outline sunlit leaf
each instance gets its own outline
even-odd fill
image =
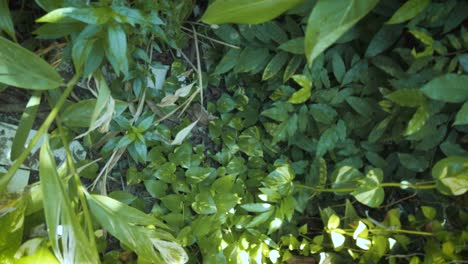
[[[444,194],[449,195],[461,195],[468,191],[468,158],[456,156],[452,156],[438,161],[432,169],[432,177],[436,180],[437,186],[438,191]]]
[[[402,23],[413,18],[421,12],[429,5],[431,1],[429,0],[408,0],[405,4],[400,7],[393,15],[387,23],[388,24],[395,24]]]
[[[200,120],[197,120],[195,121],[183,129],[179,131],[174,139],[171,144],[172,145],[180,145],[185,139],[198,122]]]
[[[376,6],[379,0],[360,1],[354,0],[319,0],[313,9],[308,20],[308,24],[305,39],[305,46],[306,54],[309,64],[312,64],[315,58],[336,41],[354,25],[360,20]]]
[[[287,0],[289,1],[281,0],[225,0],[221,1],[216,1],[210,5],[204,14],[201,20],[207,23],[212,24],[234,23],[251,24],[258,24],[272,19],[278,16],[287,10],[304,1],[302,0]]]
[[[35,54],[19,45],[8,40],[0,36],[0,83],[4,83],[16,87],[37,90],[44,90],[55,89],[63,84],[62,78],[60,76],[51,66]]]

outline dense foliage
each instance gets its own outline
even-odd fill
[[[189,0],[82,1],[76,0],[42,0],[14,3],[0,0],[0,82],[2,93],[22,89],[29,97],[9,154],[13,164],[0,178],[0,263],[57,263],[164,263],[462,263],[468,251],[468,198],[468,2],[461,0],[364,0],[221,0],[199,3]],[[41,144],[39,174],[27,183],[18,179],[17,169],[29,158],[35,144]],[[68,145],[76,139],[86,148],[87,159],[79,161]],[[64,147],[67,161],[57,165],[52,150]],[[51,108],[45,119],[37,115],[39,105]],[[32,139],[27,138],[32,127],[38,128]]]

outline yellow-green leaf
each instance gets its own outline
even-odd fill
[[[60,76],[51,66],[34,53],[0,36],[0,83],[4,83],[8,85],[15,86],[19,88],[23,88],[37,90],[45,90],[54,89],[63,84],[62,78]]]
[[[430,1],[431,0],[409,0],[402,6],[397,10],[387,23],[388,24],[395,24],[402,23],[409,20],[413,18],[420,13],[429,5]]]
[[[248,24],[259,24],[270,20],[280,15],[287,10],[303,2],[305,0],[218,0],[211,4],[206,11],[201,20],[206,23],[211,24],[235,23]]]

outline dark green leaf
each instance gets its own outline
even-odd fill
[[[381,53],[389,48],[400,38],[403,31],[404,27],[400,25],[384,25],[373,37],[366,51],[366,57],[373,57]]]
[[[386,95],[386,98],[402,106],[409,107],[418,107],[425,103],[426,99],[421,91],[417,89],[400,89],[390,94]]]
[[[431,81],[422,87],[422,92],[427,96],[432,99],[446,102],[455,103],[460,103],[465,102],[468,98],[468,86],[466,85],[468,82],[468,75],[459,74],[446,74],[436,78]]]
[[[8,1],[6,0],[0,0],[0,31],[3,31],[7,33],[12,39],[16,41],[15,31],[14,29],[13,22],[11,18],[10,13],[8,6]]]
[[[216,67],[215,71],[213,72],[216,74],[222,74],[227,72],[235,67],[236,65],[241,52],[240,49],[230,49],[224,56]]]
[[[417,153],[412,155],[410,154],[402,153],[398,153],[398,157],[400,161],[401,164],[408,169],[417,172],[422,172],[426,170],[429,166],[429,162],[424,155],[420,154]]]
[[[300,38],[295,38],[281,44],[278,48],[279,49],[293,54],[302,55],[305,53],[304,48],[304,38],[302,37],[298,37]]]
[[[454,125],[467,125],[468,123],[468,100],[467,103],[466,101],[458,112],[455,119]]]
[[[426,104],[424,104],[419,107],[409,122],[407,127],[404,133],[405,136],[411,135],[419,131],[426,123],[430,116],[427,108],[428,108]]]
[[[263,80],[267,80],[277,75],[287,62],[287,61],[289,57],[286,53],[282,52],[278,52],[272,59],[265,68],[262,78]]]

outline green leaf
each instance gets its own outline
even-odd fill
[[[128,205],[129,204],[130,204],[138,198],[128,192],[124,191],[114,191],[110,193],[107,195],[111,198]]]
[[[195,121],[183,129],[179,131],[174,139],[171,143],[171,145],[178,145],[182,144],[185,139],[190,133],[191,131],[195,126],[198,122],[200,120],[197,120]]]
[[[309,109],[310,113],[314,119],[318,122],[329,125],[334,121],[338,114],[335,109],[325,104],[313,104],[309,106]]]
[[[392,120],[392,117],[388,117],[384,119],[375,126],[369,134],[368,139],[368,140],[370,143],[374,143],[378,141],[386,131],[389,124]]]
[[[375,208],[381,205],[384,199],[384,191],[380,184],[383,179],[383,173],[381,169],[371,169],[366,175],[364,179],[360,180],[360,184],[356,190],[351,193],[358,201],[370,207]]]
[[[364,98],[357,97],[353,96],[350,96],[346,98],[346,102],[358,113],[362,116],[365,117],[371,117],[374,111],[369,101]]]
[[[417,89],[401,89],[385,96],[388,99],[402,106],[409,107],[418,107],[425,103],[426,99],[421,91]]]
[[[268,186],[279,186],[287,184],[291,182],[294,178],[295,177],[294,172],[291,167],[291,166],[287,165],[283,165],[283,166],[277,168],[266,177],[265,176],[264,183]]]
[[[77,103],[72,104],[66,107],[63,112],[62,116],[62,121],[66,126],[74,128],[74,127],[81,128],[88,128],[90,125],[91,117],[93,113],[94,109],[96,105],[96,99],[89,99],[87,100],[82,100]]]
[[[432,175],[436,182],[436,186],[439,192],[448,195],[462,195],[468,191],[468,158],[459,156],[452,156],[441,160],[436,163],[432,170]]]
[[[3,256],[7,256],[11,252],[12,257],[17,251],[21,244],[23,239],[24,219],[26,206],[25,199],[21,197],[14,197],[17,195],[11,195],[2,194],[0,197],[0,204],[2,205],[0,209],[0,250]]]
[[[429,220],[433,220],[435,217],[437,213],[436,209],[432,207],[428,206],[421,206],[421,210],[422,210],[424,216]]]
[[[219,75],[227,72],[234,68],[236,65],[241,52],[241,50],[239,49],[229,49],[229,50],[224,56],[218,64],[215,69],[214,74],[218,74]]]
[[[61,23],[68,19],[72,19],[80,21],[89,24],[105,24],[115,15],[111,8],[106,7],[90,8],[83,8],[67,7],[63,8],[56,9],[48,13],[42,17],[36,20],[36,22],[43,23]]]
[[[287,53],[282,52],[278,52],[272,59],[265,68],[262,76],[262,80],[267,80],[273,77],[280,72],[280,71],[284,66],[286,64],[289,57]]]
[[[302,55],[305,53],[304,46],[304,37],[301,37],[297,38],[291,39],[286,42],[282,43],[278,48],[278,49],[294,54],[298,55]]]
[[[346,67],[344,62],[340,55],[336,52],[334,52],[332,58],[332,63],[333,73],[337,81],[338,81],[340,84],[343,79],[345,75],[346,71]]]
[[[419,154],[412,154],[414,155],[403,153],[398,153],[398,157],[400,161],[401,164],[406,168],[412,171],[418,172],[422,172],[426,170],[429,166],[429,162],[424,155]]]
[[[378,55],[392,46],[400,38],[404,28],[402,25],[384,25],[373,37],[368,46],[365,55],[367,57],[373,57]]]
[[[296,75],[292,76],[295,82],[299,84],[302,88],[294,93],[288,100],[289,103],[295,104],[299,104],[303,103],[309,99],[311,95],[312,83],[308,77],[304,75]]]
[[[340,225],[340,218],[335,214],[334,214],[330,216],[327,223],[327,227],[330,231],[331,230],[338,228]]]
[[[69,196],[69,192],[65,187],[57,172],[56,164],[49,145],[48,139],[46,137],[40,151],[40,162],[39,173],[43,197],[44,213],[48,229],[49,238],[54,252],[61,263],[65,262],[84,263],[99,263],[99,258],[94,240],[87,237],[78,220],[79,218],[75,211]],[[91,217],[85,214],[84,217]]]
[[[272,216],[275,211],[276,210],[269,210],[258,215],[251,220],[246,226],[246,228],[253,228],[258,226],[264,223]]]
[[[54,255],[50,250],[50,249],[44,246],[40,246],[33,254],[23,257],[16,262],[14,263],[21,264],[42,263],[54,264],[58,264],[60,263]]]
[[[358,170],[350,166],[341,166],[343,167],[336,168],[331,177],[331,178],[336,180],[335,181],[332,186],[333,189],[344,189],[353,188],[357,186],[358,181],[362,179],[364,175]]]
[[[210,176],[215,174],[216,172],[214,168],[193,167],[192,167],[191,167],[186,171],[185,175],[187,178],[187,182],[191,184],[194,184],[202,182]]]
[[[24,150],[25,144],[33,125],[34,121],[36,117],[37,110],[40,104],[41,100],[41,92],[37,90],[30,98],[26,106],[26,108],[21,117],[20,122],[13,141],[11,149],[10,160],[16,160]]]
[[[413,18],[423,11],[430,3],[432,1],[428,0],[409,0],[402,6],[397,10],[387,23],[388,24],[395,24],[402,23],[409,20]]]
[[[0,36],[0,83],[4,83],[16,87],[37,90],[48,90],[57,88],[63,84],[62,78],[60,76],[52,67],[34,53]]]
[[[134,251],[137,255],[154,263],[184,263],[188,261],[188,257],[185,252],[174,240],[173,236],[161,228],[168,228],[165,224],[155,218],[136,209],[108,197],[97,195],[92,195],[85,192],[88,203],[91,212],[99,224],[127,247]],[[154,226],[158,227],[155,230]]]
[[[249,72],[253,73],[260,72],[265,66],[268,63],[270,56],[269,50],[266,48],[257,48],[247,47],[242,51],[234,69],[234,72],[239,73],[245,72]]]
[[[127,37],[125,32],[122,27],[123,26],[117,25],[112,25],[108,27],[107,34],[107,41],[106,56],[109,61],[112,65],[117,75],[121,72],[126,75],[128,72],[127,46]]]
[[[233,193],[219,193],[214,196],[218,214],[219,213],[225,213],[229,211],[237,205],[240,200],[240,199],[237,194]]]
[[[226,0],[220,1],[218,0],[211,4],[206,11],[201,19],[204,22],[210,24],[236,23],[247,24],[257,24],[269,21],[302,2],[304,0],[290,0],[286,1],[282,0]]]
[[[217,207],[212,195],[208,192],[203,192],[198,194],[197,194],[195,198],[195,202],[192,203],[192,207],[195,212],[199,214],[213,214],[217,212]]]
[[[10,12],[8,6],[8,1],[6,0],[0,0],[0,30],[5,32],[15,41],[16,41],[16,37],[12,19],[11,18]]]
[[[239,135],[238,144],[239,150],[251,157],[263,157],[263,146],[261,141],[261,136],[260,131],[258,127],[254,126],[247,129]]]
[[[425,95],[432,99],[446,102],[455,103],[460,103],[465,102],[468,98],[468,86],[466,85],[468,82],[468,75],[446,74],[441,76],[434,79],[422,87],[421,90]]]
[[[305,51],[309,64],[312,64],[315,58],[336,41],[354,25],[373,9],[380,0],[356,1],[358,0],[318,0],[309,18],[305,38]]]
[[[424,104],[419,107],[409,122],[407,127],[404,133],[405,136],[411,135],[417,132],[425,125],[427,120],[428,120],[430,115],[429,114],[428,108],[426,104]]]
[[[284,73],[283,78],[283,82],[285,82],[289,80],[296,72],[301,64],[303,59],[302,58],[301,56],[294,56],[289,62],[286,67]]]
[[[458,112],[455,119],[454,125],[467,125],[468,123],[468,100],[467,103],[466,101]]]
[[[339,120],[336,126],[332,126],[330,127],[321,134],[316,150],[316,157],[321,157],[324,155],[329,151],[335,148],[337,143],[341,140],[343,140],[346,135],[346,127],[343,121]]]
[[[267,203],[251,203],[247,204],[244,204],[240,205],[240,207],[249,212],[253,212],[260,213],[268,211],[274,209],[274,208],[271,204]]]

